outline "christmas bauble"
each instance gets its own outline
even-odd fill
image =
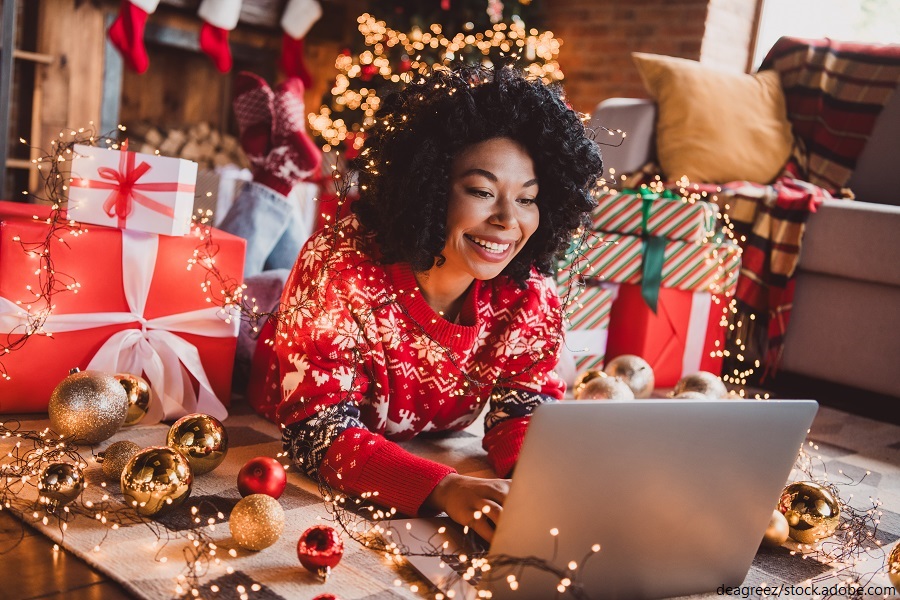
[[[319,575],[323,579],[327,577],[330,572],[340,561],[343,555],[343,543],[338,534],[333,528],[323,525],[318,525],[310,528],[303,532],[298,542],[297,551],[299,560],[304,568]]]
[[[252,494],[266,494],[276,499],[280,497],[286,488],[286,472],[282,464],[273,458],[269,457],[257,457],[247,462],[240,470],[237,478],[238,488],[241,496],[248,496]]]
[[[39,473],[37,486],[39,491],[40,498],[54,508],[68,504],[77,498],[83,490],[85,486],[84,476],[80,467],[74,464],[63,462],[53,462],[44,466]]]
[[[900,590],[900,543],[894,547],[889,556],[887,566],[889,578],[894,588]]]
[[[151,394],[149,385],[142,377],[127,373],[120,373],[113,376],[122,386],[126,392],[128,400],[128,408],[124,426],[130,426],[139,423],[145,416],[149,409]]]
[[[190,465],[186,457],[178,451],[166,446],[156,446],[143,449],[132,457],[123,469],[120,481],[126,504],[133,506],[141,515],[152,516],[170,507],[178,506],[187,499],[191,492],[193,477]]]
[[[785,487],[779,500],[778,509],[786,518],[789,528],[789,536],[796,541],[805,544],[812,544],[833,534],[839,524],[841,507],[840,503],[831,490],[817,483],[805,481],[793,483]]]
[[[773,512],[763,538],[764,545],[775,547],[780,546],[786,541],[789,536],[789,526],[785,517],[777,508]]]
[[[105,476],[110,479],[119,481],[124,468],[130,459],[142,449],[139,445],[130,441],[119,441],[113,443],[104,451],[98,454],[98,458],[102,464],[102,469]]]
[[[686,392],[696,392],[710,399],[722,399],[728,397],[728,391],[721,378],[712,373],[704,371],[685,376],[676,383],[673,392],[676,396]]]
[[[213,470],[224,460],[228,449],[228,438],[226,430],[219,420],[211,416],[197,413],[188,415],[179,419],[171,426],[167,436],[166,444],[182,453],[188,460],[195,476],[204,474]]]
[[[638,356],[625,354],[614,358],[606,365],[604,371],[610,376],[620,378],[632,391],[635,398],[649,398],[654,388],[655,379],[652,367],[642,358]]]
[[[74,368],[67,377],[60,382],[51,394],[48,409],[52,429],[63,436],[73,436],[77,439],[92,444],[108,439],[120,429],[125,419],[128,407],[127,396],[123,387],[112,376],[96,371],[80,371]]]
[[[595,370],[588,370],[581,373],[575,378],[573,386],[573,394],[577,399],[580,387],[582,387],[590,381],[599,377],[605,377],[606,375],[603,371]]]
[[[285,514],[279,502],[271,496],[263,494],[252,494],[240,500],[235,506],[229,518],[230,529],[233,537],[240,546],[249,550],[260,551],[274,544],[282,534],[285,524]]]
[[[635,396],[631,389],[625,382],[616,377],[612,377],[601,372],[600,376],[588,380],[579,387],[576,387],[573,393],[576,400],[596,400],[600,399],[617,400],[633,400]]]
[[[366,64],[361,66],[360,71],[360,79],[363,81],[370,81],[378,72],[378,68],[372,64]]]

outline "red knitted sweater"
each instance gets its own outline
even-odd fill
[[[454,469],[410,454],[393,442],[411,439],[420,432],[458,430],[470,425],[488,404],[483,447],[497,475],[507,476],[516,462],[531,411],[539,404],[561,398],[565,387],[552,370],[557,363],[561,328],[560,303],[553,283],[534,272],[524,288],[505,277],[473,282],[457,323],[447,321],[425,302],[409,264],[380,264],[372,239],[362,233],[354,217],[339,222],[340,236],[322,231],[307,242],[287,282],[280,309],[292,309],[289,318],[282,318],[255,355],[250,396],[258,411],[284,424],[285,446],[294,461],[312,477],[322,477],[332,487],[354,495],[377,491],[379,503],[415,515],[438,482]]]

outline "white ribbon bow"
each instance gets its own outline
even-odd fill
[[[213,307],[146,320],[144,313],[158,253],[158,236],[150,233],[122,230],[123,286],[130,312],[119,312],[48,315],[41,331],[52,333],[70,332],[117,324],[140,323],[141,327],[118,331],[104,343],[91,360],[87,368],[109,373],[146,374],[154,399],[145,418],[147,422],[176,418],[190,413],[201,412],[223,420],[228,414],[222,402],[215,396],[201,362],[198,348],[173,332],[221,338],[237,337],[239,322],[233,318],[227,323],[222,317],[222,309]],[[5,298],[0,298],[0,331],[9,332],[28,325],[27,316],[18,305]],[[189,375],[193,375],[199,384],[199,396],[195,394]]]

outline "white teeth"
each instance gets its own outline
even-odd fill
[[[500,244],[481,239],[473,236],[469,236],[470,239],[490,252],[495,253],[503,253],[512,245],[508,243],[504,244]]]

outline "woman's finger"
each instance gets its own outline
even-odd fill
[[[503,510],[502,505],[492,500],[485,500],[484,505],[481,510],[482,515],[482,519],[485,519],[490,522],[491,527],[495,529],[498,523]]]
[[[493,537],[494,531],[493,527],[483,518],[479,519],[473,519],[469,526],[471,530],[472,530],[490,544]]]

